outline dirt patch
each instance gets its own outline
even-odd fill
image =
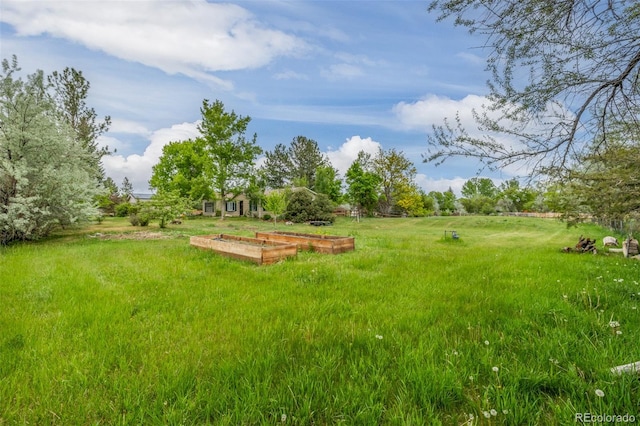
[[[160,232],[140,231],[142,232],[118,233],[97,233],[88,235],[89,238],[97,238],[103,240],[150,240],[167,239],[174,238],[175,236]]]

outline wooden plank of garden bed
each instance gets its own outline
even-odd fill
[[[197,236],[190,237],[190,244],[195,247],[210,250],[222,255],[238,259],[251,261],[258,264],[271,264],[285,258],[297,255],[297,247],[292,244],[261,240],[253,238],[236,236],[224,234],[213,234],[215,235]]]
[[[299,250],[311,250],[322,253],[335,254],[351,251],[355,249],[355,241],[354,237],[348,237],[310,234],[280,231],[275,231],[271,232],[256,232],[256,238],[268,241],[296,244]]]

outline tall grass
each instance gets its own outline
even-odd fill
[[[192,220],[164,231],[172,238],[159,240],[103,240],[90,235],[135,230],[113,218],[91,229],[68,231],[48,241],[0,248],[0,424],[330,424],[573,424],[576,413],[638,415],[640,388],[636,375],[612,376],[609,367],[639,360],[640,321],[638,315],[640,264],[613,254],[563,254],[559,248],[574,244],[581,233],[601,240],[605,230],[588,226],[576,230],[554,221],[528,218],[454,217],[450,218],[339,220],[333,227],[319,228],[297,225],[286,230],[356,236],[356,251],[335,256],[301,252],[296,259],[261,267],[188,247],[188,235],[220,232],[251,236],[255,230],[273,229],[273,224],[248,220]],[[461,240],[446,239],[444,231],[456,229]]]

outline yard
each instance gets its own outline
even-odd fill
[[[90,228],[66,231],[46,241],[0,248],[0,424],[336,424],[572,424],[578,414],[640,416],[640,384],[637,375],[612,376],[610,367],[640,360],[640,317],[640,262],[601,250],[598,255],[562,253],[561,247],[575,244],[580,234],[597,239],[599,248],[606,231],[590,225],[572,229],[552,219],[490,217],[443,217],[410,219],[365,219],[359,223],[340,217],[333,227],[276,226],[280,230],[355,237],[355,251],[334,255],[300,251],[296,258],[263,267],[189,247],[189,236],[221,233],[245,236],[274,229],[273,223],[244,219],[193,219],[167,229],[131,227],[125,219],[109,219]],[[454,229],[461,239],[449,238]]]

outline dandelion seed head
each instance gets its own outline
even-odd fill
[[[487,339],[486,341],[485,339],[484,344],[488,346],[490,343]]]
[[[601,398],[604,397],[605,394],[604,393],[601,389],[596,389],[595,392],[596,395]]]
[[[508,409],[504,409],[503,408],[502,413],[506,415],[507,413],[508,415],[509,411]]]
[[[609,325],[612,328],[616,328],[620,326],[620,323],[617,321],[611,321],[610,320]]]
[[[492,366],[492,371],[496,373],[499,372],[499,367],[495,366],[493,368]]]
[[[382,335],[376,335],[375,337],[380,340],[384,338],[383,337]]]
[[[284,423],[285,423],[287,419],[287,415],[283,413],[281,416],[281,422]]]
[[[483,414],[485,418],[490,418],[491,416],[490,412],[486,411],[483,411]]]
[[[495,409],[491,409],[490,411],[490,415],[493,416],[497,416],[497,411]]]
[[[623,334],[622,333],[622,331],[620,330],[616,330],[616,334],[619,335]]]

